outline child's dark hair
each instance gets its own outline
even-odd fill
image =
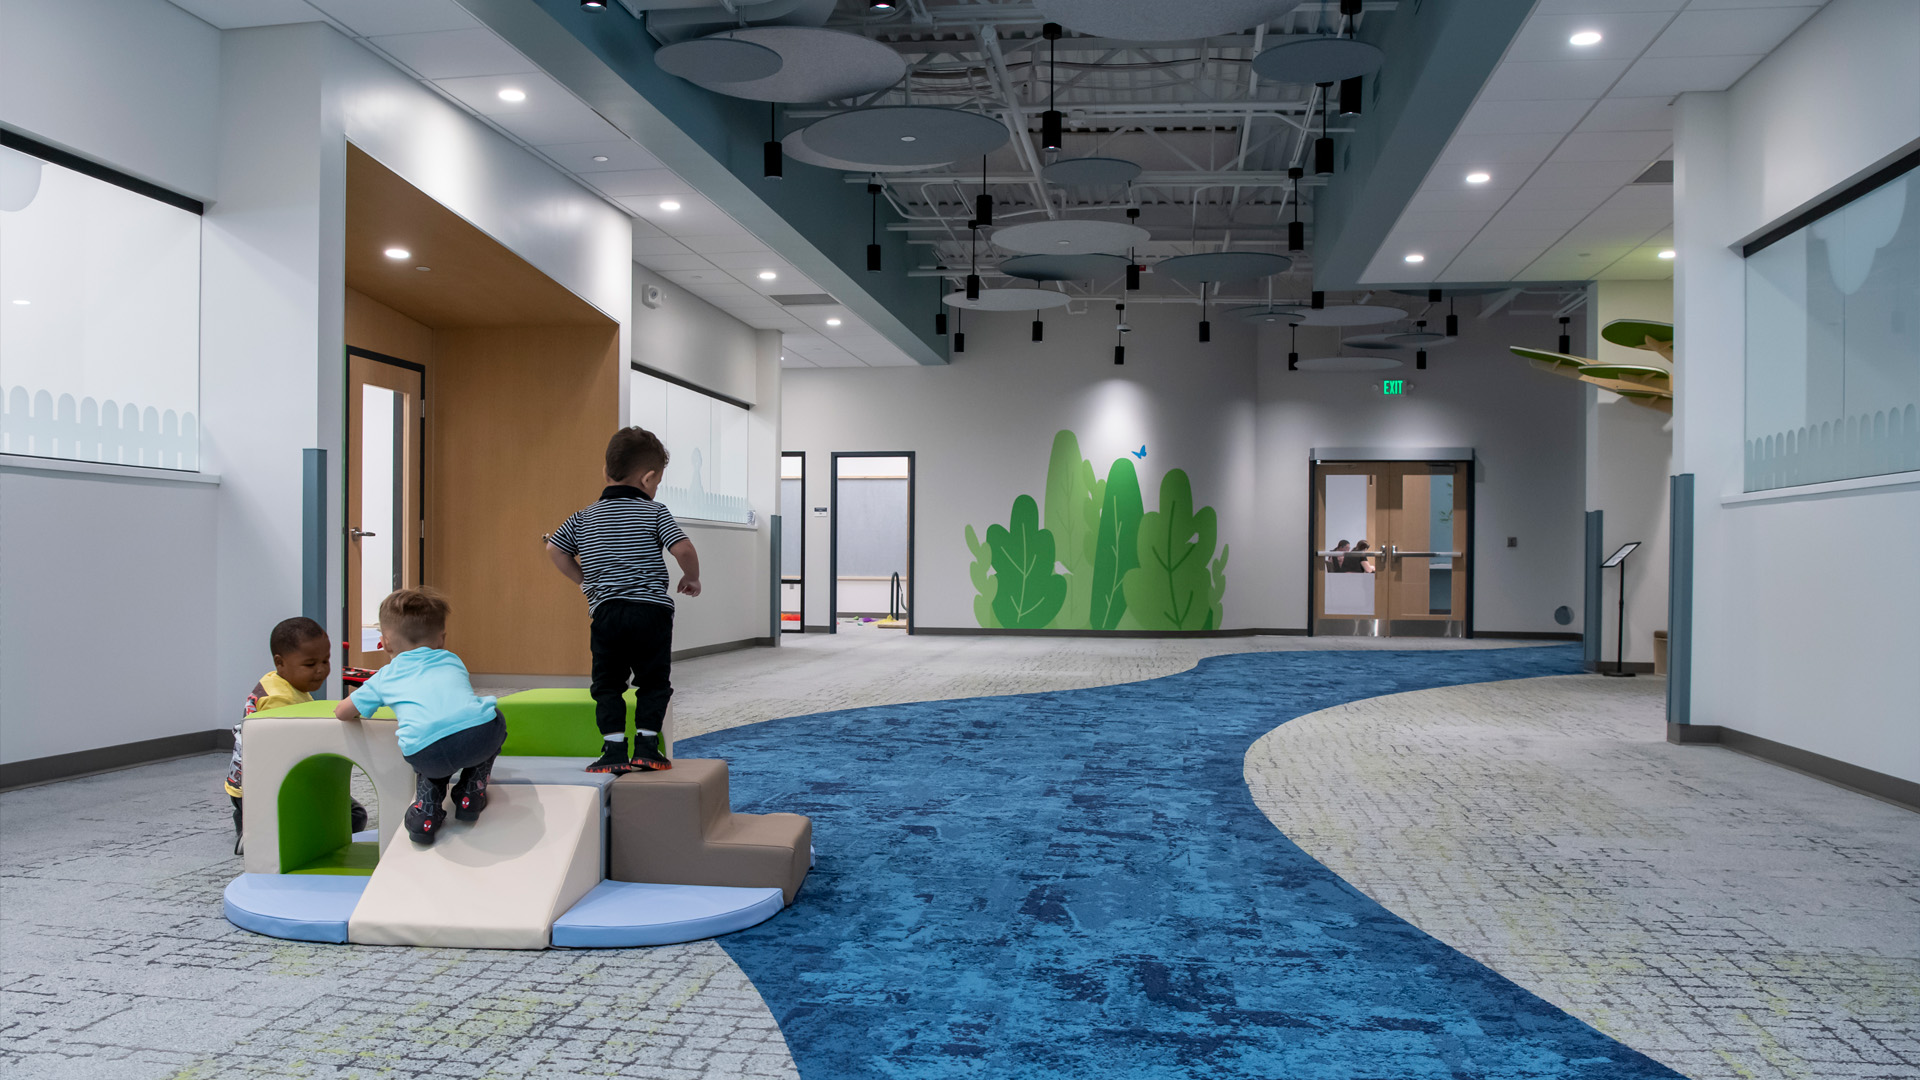
[[[447,600],[434,590],[423,588],[400,589],[388,595],[379,605],[378,620],[384,632],[410,643],[419,643],[444,630],[451,609]]]
[[[271,632],[269,641],[271,654],[276,657],[288,655],[308,642],[326,636],[326,631],[318,622],[310,618],[302,616],[285,619],[274,626]]]
[[[624,480],[638,472],[664,471],[669,461],[669,454],[660,440],[654,433],[636,426],[621,429],[613,435],[607,446],[605,463],[607,476],[616,481]]]

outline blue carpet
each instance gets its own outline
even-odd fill
[[[1285,720],[1349,701],[1406,690],[1579,671],[1576,646],[1491,651],[1279,653],[1224,656],[1163,680],[1087,690],[879,707],[778,720],[682,741],[681,755],[730,759],[735,809],[811,814],[819,860],[794,906],[763,925],[720,940],[767,1000],[805,1080],[1000,1078],[1640,1078],[1678,1075],[1585,1025],[1379,907],[1285,839],[1254,805],[1242,774],[1250,744]]]

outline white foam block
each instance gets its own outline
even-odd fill
[[[601,792],[590,786],[512,784],[489,787],[490,804],[477,821],[463,824],[450,815],[434,845],[422,847],[403,837],[388,845],[349,921],[348,940],[353,943],[475,948],[538,949],[548,947],[552,923],[602,880],[602,821]]]

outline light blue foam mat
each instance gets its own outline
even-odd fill
[[[556,948],[612,948],[666,945],[698,940],[730,933],[764,922],[782,909],[781,889],[675,885],[603,881],[554,923],[551,940]]]
[[[346,943],[349,919],[369,880],[368,876],[320,874],[244,874],[236,877],[225,889],[223,905],[226,918],[238,927],[257,933],[283,939],[331,943]]]
[[[610,787],[616,777],[609,773],[588,773],[583,769],[595,759],[583,757],[503,756],[496,759],[489,778],[492,784],[537,784],[597,787],[601,791],[603,804],[607,801]]]

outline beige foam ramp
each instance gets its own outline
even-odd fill
[[[489,787],[490,804],[475,823],[458,822],[449,813],[444,831],[433,845],[422,848],[403,836],[387,846],[348,922],[348,940],[353,943],[501,949],[548,948],[552,923],[602,880],[602,793],[594,787],[532,784],[504,784]]]

